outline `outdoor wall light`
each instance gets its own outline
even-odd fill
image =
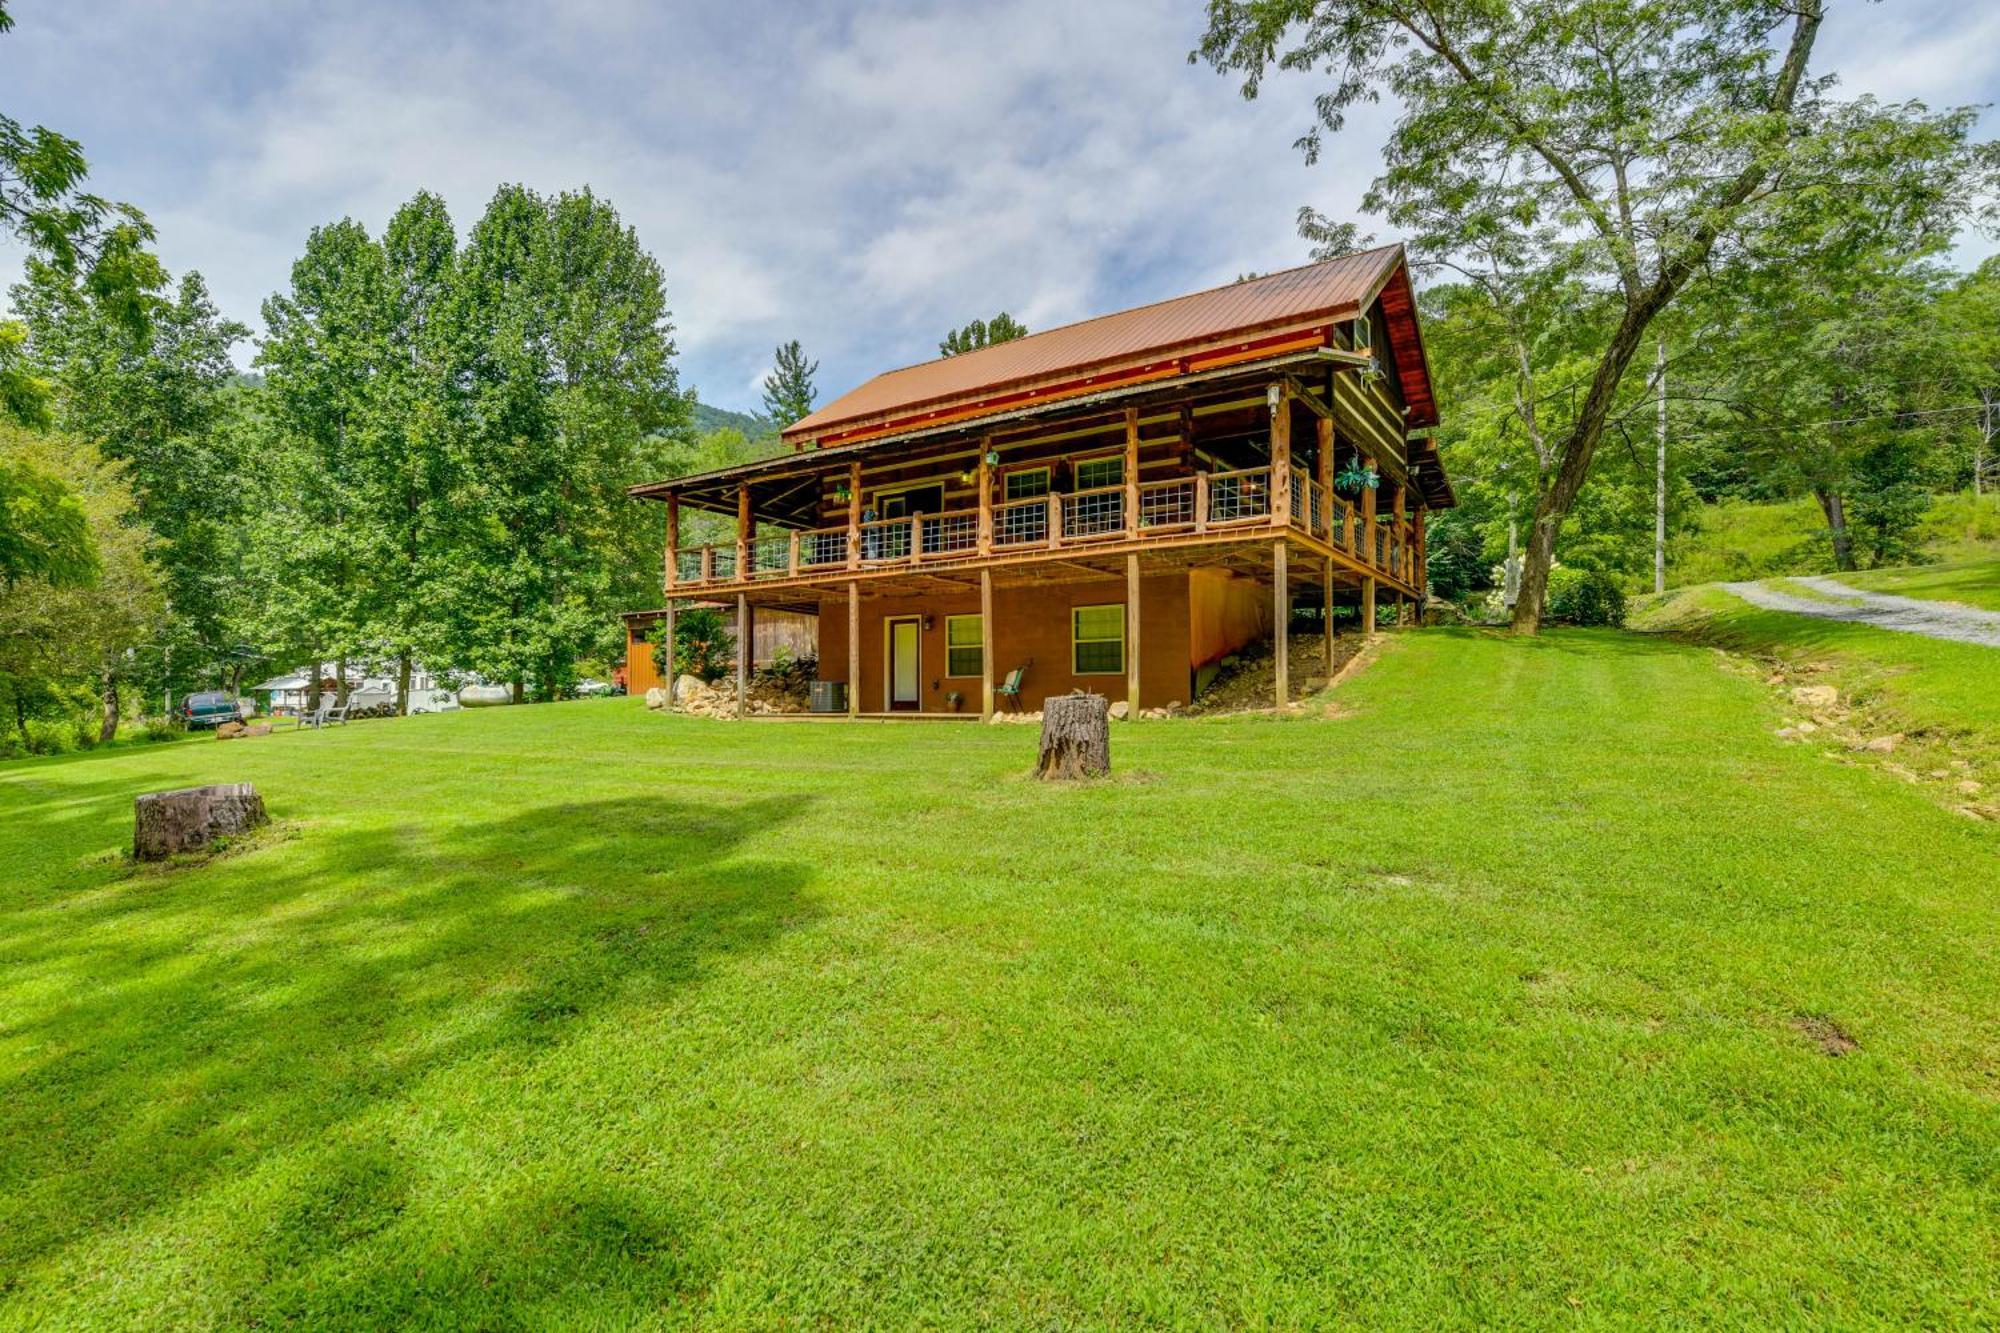
[[[984,462],[989,466],[997,466],[1001,460],[997,450],[989,450],[984,456]]]

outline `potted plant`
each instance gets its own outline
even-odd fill
[[[954,690],[945,694],[945,701],[949,709],[954,713],[959,712],[965,698],[960,691]]]
[[[1350,500],[1360,495],[1363,490],[1373,490],[1379,486],[1379,474],[1372,468],[1366,466],[1357,458],[1343,465],[1335,475],[1333,482],[1335,493]]]

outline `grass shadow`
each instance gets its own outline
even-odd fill
[[[14,1276],[110,1229],[129,1228],[205,1194],[249,1190],[262,1171],[299,1179],[235,1263],[246,1320],[298,1318],[331,1290],[325,1281],[296,1286],[300,1265],[340,1272],[354,1265],[341,1255],[394,1221],[405,1188],[399,1156],[373,1123],[429,1080],[468,1068],[523,1079],[592,1023],[656,1013],[728,956],[762,950],[818,916],[805,865],[743,855],[744,840],[802,816],[810,798],[696,804],[649,796],[536,808],[489,820],[427,820],[354,832],[310,832],[280,849],[159,875],[131,876],[0,910],[0,959],[13,985],[52,997],[30,1017],[0,1018],[11,1074],[0,1086],[0,1270]],[[524,1293],[560,1287],[642,1244],[672,1249],[677,1225],[643,1200],[623,1201],[580,1177],[584,1197],[542,1199],[529,1262],[509,1269]],[[369,1280],[387,1293],[399,1284],[379,1270]],[[2,1316],[17,1278],[0,1279]]]

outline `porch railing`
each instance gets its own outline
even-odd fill
[[[1063,518],[1062,535],[1065,541],[1121,536],[1125,529],[1125,491],[1122,485],[1089,489],[1062,496],[1061,501]]]
[[[1269,466],[1100,487],[997,503],[987,511],[973,509],[872,520],[854,525],[760,533],[744,547],[744,579],[763,581],[839,569],[960,560],[992,552],[1001,554],[1141,536],[1161,536],[1270,524],[1280,514],[1291,527],[1325,540],[1365,564],[1403,580],[1413,576],[1414,529],[1382,518],[1370,525],[1356,506],[1298,468],[1289,477],[1288,498],[1280,502]],[[666,563],[675,586],[691,588],[738,581],[739,547],[731,542],[677,548]]]

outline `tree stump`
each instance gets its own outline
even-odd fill
[[[1042,725],[1036,774],[1040,779],[1061,781],[1103,776],[1109,773],[1109,703],[1104,696],[1077,691],[1068,695],[1047,698],[1042,711]]]
[[[141,860],[158,860],[174,854],[206,848],[215,838],[240,834],[269,822],[262,799],[251,784],[225,784],[140,795],[135,801],[134,856]]]

